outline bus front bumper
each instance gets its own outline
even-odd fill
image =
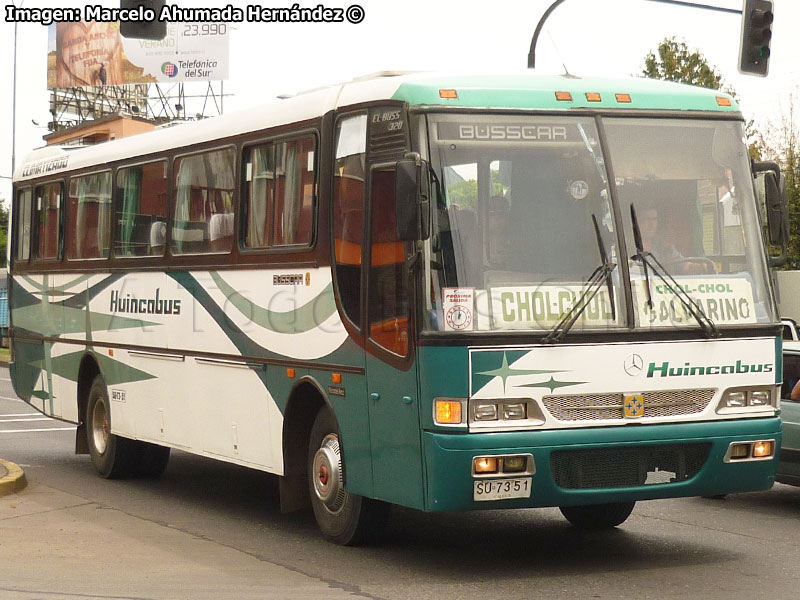
[[[639,425],[498,433],[446,433],[427,431],[423,433],[426,480],[425,508],[429,511],[440,511],[582,505],[666,498],[717,495],[769,489],[774,484],[781,440],[781,423],[779,417],[658,425]],[[473,459],[479,456],[532,454],[535,468],[529,483],[530,497],[478,501],[475,482],[490,479],[514,479],[521,476],[503,475],[476,477],[472,474]],[[765,441],[774,439],[774,454],[771,459],[729,461],[725,458],[732,443]],[[669,468],[666,472],[646,473],[666,455]],[[670,481],[671,470],[682,474]],[[651,483],[652,475],[663,475],[655,483]],[[694,460],[695,468],[685,468]],[[693,456],[686,453],[686,448],[694,452]]]

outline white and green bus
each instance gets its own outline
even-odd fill
[[[44,148],[31,154],[15,173],[11,258],[11,372],[17,394],[41,412],[77,425],[76,451],[88,454],[104,478],[162,474],[172,448],[278,474],[283,510],[312,506],[323,535],[338,543],[357,544],[379,531],[390,504],[435,511],[557,506],[578,527],[612,527],[624,522],[638,500],[765,490],[773,484],[780,437],[781,339],[741,114],[731,96],[709,90],[647,80],[590,79],[528,74],[513,76],[381,75],[298,95],[263,107],[84,148]]]

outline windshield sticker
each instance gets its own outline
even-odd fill
[[[586,181],[581,180],[577,180],[570,183],[569,188],[569,192],[573,199],[578,200],[582,200],[586,198],[589,194],[589,187]]]
[[[490,297],[492,322],[495,329],[515,329],[550,328],[558,324],[573,307],[588,287],[579,285],[542,285],[525,287],[493,287],[490,291]],[[588,301],[585,309],[576,320],[576,326],[601,326],[614,324],[612,305],[606,288],[602,288]]]
[[[752,286],[748,280],[741,278],[719,278],[683,277],[675,279],[681,287],[700,307],[708,318],[715,324],[751,324],[757,322]],[[650,278],[650,289],[653,305],[652,310],[647,307],[647,297],[644,279],[634,280],[634,292],[639,314],[639,323],[653,327],[660,327],[693,325],[697,322],[684,304],[662,280]]]
[[[474,320],[475,290],[472,288],[443,288],[443,309],[444,331],[472,331],[474,328]]]

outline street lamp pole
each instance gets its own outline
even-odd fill
[[[14,28],[14,43],[13,66],[12,102],[12,139],[11,176],[13,177],[15,169],[16,134],[16,91],[17,69],[17,32],[18,24],[15,19]],[[25,1],[23,0],[20,3],[18,8],[21,8]]]

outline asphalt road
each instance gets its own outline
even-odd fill
[[[7,372],[0,368],[0,457],[23,466],[29,483],[24,491],[0,498],[0,599],[142,599],[351,598],[463,600],[467,599],[610,598],[797,599],[800,595],[800,488],[778,485],[769,492],[735,495],[722,500],[692,499],[643,502],[619,530],[586,534],[573,529],[555,509],[429,514],[403,509],[394,510],[383,543],[367,548],[339,548],[322,540],[309,513],[280,515],[275,477],[175,451],[161,480],[105,481],[96,475],[88,457],[74,455],[74,428],[45,418],[14,398]]]

